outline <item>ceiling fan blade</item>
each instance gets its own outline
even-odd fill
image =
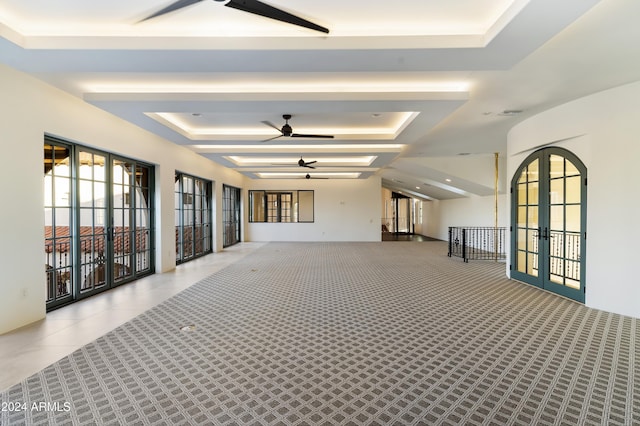
[[[261,121],[261,123],[262,123],[277,130],[277,131],[281,133],[281,129],[276,126],[272,123],[268,121]]]
[[[294,137],[313,138],[319,138],[332,139],[335,137],[332,135],[322,135],[302,134],[298,134],[294,133],[289,136]]]
[[[146,17],[139,22],[141,22],[163,15],[180,9],[205,0],[178,0],[170,5],[158,11],[151,15]]]
[[[230,0],[225,6],[233,8],[250,13],[259,15],[268,18],[295,25],[318,31],[325,33],[329,33],[328,29],[297,16],[291,14],[282,10],[256,0]]]
[[[278,138],[283,137],[283,135],[279,135],[275,136],[271,138],[266,139],[261,141],[262,143],[270,141]]]
[[[304,165],[304,167],[312,169],[316,169],[316,167],[308,165]]]
[[[314,161],[305,162],[306,165],[308,165],[312,164],[317,163],[317,160],[312,160]]]

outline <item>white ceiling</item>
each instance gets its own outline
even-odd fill
[[[34,0],[3,0],[0,4],[0,61],[36,76],[122,118],[255,179],[265,178],[257,173],[351,172],[360,179],[379,174],[387,187],[427,199],[443,199],[493,194],[494,182],[481,175],[493,176],[494,152],[504,155],[507,131],[518,121],[552,106],[600,90],[640,79],[640,2],[634,0],[462,0],[348,1],[275,0],[266,2],[328,28],[329,35],[243,12],[209,0],[143,22],[139,21],[173,2],[153,0],[94,2],[83,0],[38,1]],[[335,139],[274,137],[279,133],[264,121],[280,128],[284,123],[283,114],[290,114],[293,133],[334,135]],[[316,170],[298,168],[299,157],[315,162]],[[522,110],[518,115],[503,114],[510,110]]]

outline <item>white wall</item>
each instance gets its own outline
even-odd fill
[[[640,158],[640,81],[591,95],[544,112],[521,123],[513,128],[508,137],[508,160],[507,169],[509,181],[526,156],[543,143],[565,148],[577,155],[586,165],[588,178],[587,197],[586,285],[586,306],[640,318],[640,282],[637,266],[639,262],[639,251],[635,245],[640,239],[640,229],[637,218],[640,213],[640,194],[636,172]]]
[[[427,201],[423,202],[423,216],[425,235],[447,241],[448,239],[448,228],[451,226],[487,226],[491,227],[495,226],[495,196],[489,196],[485,197],[474,196],[467,198],[462,198],[447,200],[443,200]],[[498,195],[498,226],[508,226],[508,213],[506,209],[506,197],[503,193]]]
[[[315,219],[313,223],[245,223],[245,241],[381,241],[381,224],[381,178],[374,176],[367,179],[289,180],[247,180],[247,190],[314,190]],[[244,204],[248,206],[248,192],[246,190]]]
[[[4,202],[0,214],[0,268],[2,272],[0,306],[0,334],[43,318],[45,314],[45,277],[43,259],[44,240],[43,179],[43,143],[45,134],[51,134],[67,140],[148,162],[156,165],[156,271],[166,271],[175,268],[174,193],[174,174],[177,170],[215,181],[215,229],[221,229],[221,190],[223,182],[241,188],[245,178],[234,171],[216,165],[203,157],[149,133],[31,77],[0,64],[0,143],[3,161],[0,170],[0,193]],[[222,249],[222,232],[216,232],[216,250]]]

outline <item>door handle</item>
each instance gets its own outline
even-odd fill
[[[546,227],[545,226],[544,231],[542,236],[544,240],[548,240],[549,238],[548,228]]]

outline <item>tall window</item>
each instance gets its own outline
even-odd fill
[[[47,293],[47,308],[51,309],[149,274],[153,273],[153,224],[152,185],[153,167],[136,161],[117,157],[112,154],[98,151],[46,137],[44,145],[45,264]]]
[[[209,181],[177,172],[175,176],[175,216],[176,238],[176,262],[181,263],[212,252],[211,189],[212,185]]]
[[[223,215],[224,237],[223,246],[226,247],[238,243],[240,240],[240,220],[241,218],[240,211],[241,189],[230,186],[223,185]]]

